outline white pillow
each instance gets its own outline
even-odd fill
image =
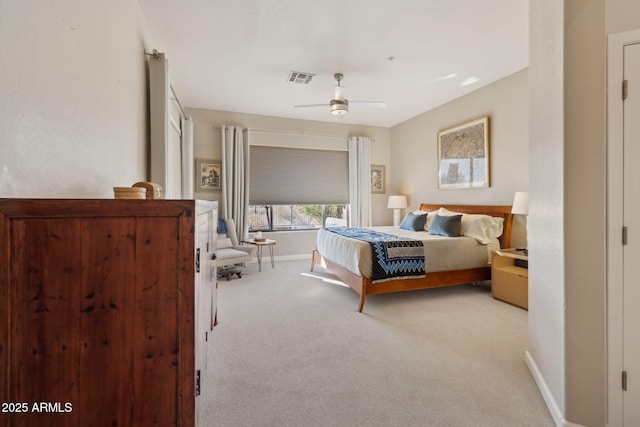
[[[483,244],[491,243],[495,239],[501,236],[503,229],[504,218],[493,217],[488,215],[478,214],[467,214],[450,211],[445,208],[440,208],[437,214],[446,216],[462,214],[462,221],[460,234],[464,236],[471,237]]]
[[[233,246],[233,244],[230,238],[219,238],[217,242],[217,249],[232,248]]]
[[[502,235],[503,231],[503,225],[504,219],[490,216],[483,216],[479,218],[469,220],[465,223],[463,214],[463,225],[464,231],[460,232],[465,236],[471,237],[483,244],[488,244]]]

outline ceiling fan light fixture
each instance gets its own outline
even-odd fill
[[[345,115],[349,112],[348,105],[348,101],[345,99],[341,100],[337,99],[334,99],[330,101],[330,113],[333,115]]]

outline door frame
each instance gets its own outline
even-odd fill
[[[607,402],[606,406],[608,426],[622,426],[623,396],[621,381],[623,350],[623,254],[622,239],[624,190],[623,163],[623,150],[624,146],[622,84],[624,73],[624,46],[640,43],[640,29],[608,35],[607,70],[607,179],[607,213],[606,281],[607,369]]]

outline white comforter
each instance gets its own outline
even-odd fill
[[[444,271],[487,266],[490,261],[492,252],[501,248],[497,239],[486,245],[479,243],[476,239],[469,237],[444,237],[432,235],[425,231],[418,232],[405,230],[392,226],[371,227],[375,230],[385,233],[423,241],[424,248],[426,272]],[[371,277],[372,267],[371,245],[367,242],[349,238],[321,229],[318,233],[316,247],[320,254],[346,268],[352,272],[363,277]]]

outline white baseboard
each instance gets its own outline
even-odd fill
[[[548,408],[555,424],[558,427],[586,427],[581,425],[570,422],[565,419],[553,395],[547,385],[542,375],[529,351],[525,351],[525,360],[526,364],[529,369]]]
[[[274,256],[274,262],[283,261],[290,261],[307,260],[311,262],[311,254],[300,254],[298,255],[292,255]],[[264,254],[262,259],[263,263],[270,262],[269,256]],[[257,264],[257,257],[248,262],[252,264]]]

